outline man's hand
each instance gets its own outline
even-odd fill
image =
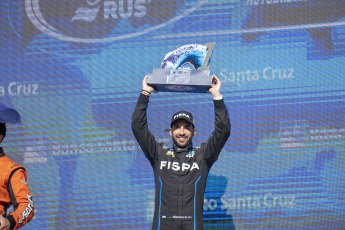
[[[214,75],[212,77],[212,81],[211,88],[207,91],[210,92],[212,94],[213,98],[219,97],[221,96],[220,92],[221,84],[220,80]]]
[[[8,219],[0,215],[0,230],[9,230],[10,228],[10,223]]]
[[[159,91],[157,91],[152,87],[148,85],[147,84],[147,76],[148,78],[147,74],[143,80],[142,85],[142,90],[145,91],[149,92],[149,93],[153,92],[157,93]]]

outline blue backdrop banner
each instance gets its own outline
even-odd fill
[[[155,68],[159,68],[166,53],[185,45],[215,42],[210,65],[211,74],[217,75],[222,83],[221,93],[229,110],[232,126],[231,135],[209,175],[204,200],[204,213],[205,229],[345,229],[345,70],[345,0],[73,0],[2,0],[0,4],[0,101],[8,107],[16,109],[21,115],[21,124],[9,124],[6,138],[2,146],[9,157],[27,168],[29,185],[36,208],[35,218],[23,229],[151,229],[154,205],[154,178],[150,163],[144,156],[131,131],[131,116],[141,89],[142,79]],[[203,93],[161,93],[151,96],[148,114],[149,129],[159,141],[171,146],[172,142],[169,132],[171,115],[177,111],[187,109],[194,114],[197,133],[192,143],[198,145],[206,140],[214,128],[214,115],[212,95]]]

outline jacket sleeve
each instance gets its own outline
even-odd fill
[[[157,143],[154,137],[148,129],[148,126],[146,110],[148,106],[149,98],[142,94],[140,94],[139,98],[136,105],[135,109],[132,115],[132,130],[134,135],[146,157],[151,163],[151,165],[153,165],[155,156],[156,156],[156,149]]]
[[[11,203],[13,204],[14,212],[10,213],[6,218],[10,221],[10,228],[15,230],[23,226],[27,223],[33,218],[34,214],[34,205],[32,200],[32,195],[27,185],[27,177],[25,169],[21,168],[13,172],[10,177],[7,188],[11,199]]]
[[[209,165],[209,167],[211,167],[213,163],[217,160],[219,155],[227,140],[230,135],[231,126],[228,111],[225,104],[223,99],[221,100],[214,100],[215,118],[215,128],[214,130],[208,139],[205,145],[204,159],[206,159]]]

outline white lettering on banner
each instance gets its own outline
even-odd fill
[[[97,143],[97,152],[120,152],[135,151],[139,148],[138,147],[137,143],[133,140],[119,140],[103,142],[103,140],[99,140]]]
[[[251,70],[249,69],[245,71],[231,72],[227,72],[227,69],[222,69],[220,73],[220,80],[225,83],[227,82],[234,83],[243,83],[261,80],[291,80],[295,78],[294,73],[295,73],[295,69],[291,68],[282,69],[276,68],[272,68],[271,66],[267,66],[269,67],[265,67],[262,71],[255,70]]]
[[[295,77],[292,74],[294,73],[294,69],[272,69],[272,67],[266,67],[263,71],[263,77],[264,79],[273,80],[277,78],[282,79],[291,79]]]
[[[70,155],[77,154],[92,153],[93,151],[93,145],[90,143],[84,144],[86,143],[76,144],[64,144],[54,143],[52,147],[52,154],[55,155]]]
[[[103,17],[105,20],[118,19],[127,19],[133,16],[139,18],[143,17],[147,14],[146,4],[146,0],[121,0],[117,1],[113,0],[104,1],[103,7],[104,11],[103,12]],[[88,6],[86,7],[84,6],[78,7],[73,16],[71,21],[79,20],[84,21],[93,22],[100,11],[101,7],[100,0],[92,3],[87,0]],[[150,3],[150,0],[147,2]]]
[[[310,129],[310,140],[313,141],[323,141],[340,140],[344,140],[345,138],[345,128],[331,128],[327,129],[323,128],[312,128],[314,129]]]
[[[220,209],[223,210],[232,210],[245,209],[268,208],[275,208],[288,207],[295,206],[295,198],[296,198],[294,194],[274,195],[271,193],[266,193],[263,197],[255,196],[251,197],[251,196],[235,198],[230,198],[226,195],[221,196],[220,199],[221,204]],[[211,210],[215,210],[218,206],[217,201],[214,199],[206,200],[208,199],[204,198],[204,211]]]
[[[140,148],[135,140],[129,139],[131,140],[121,140],[109,141],[99,140],[95,143],[77,143],[61,144],[57,142],[53,143],[52,148],[52,155],[56,156],[57,155],[73,155],[91,153],[96,153],[94,152],[101,153],[121,152],[136,151],[140,149]]]
[[[13,82],[9,84],[8,88],[8,92],[10,96],[28,95],[36,95],[38,94],[37,89],[38,91],[38,84],[18,84],[17,82]]]
[[[35,83],[29,84],[31,83],[25,84],[20,84],[16,82],[11,82],[7,87],[5,86],[0,86],[0,97],[3,96],[4,96],[8,93],[9,96],[23,96],[38,95],[38,91],[39,85]],[[7,92],[6,91],[7,88]]]
[[[255,5],[253,6],[260,5],[264,5],[277,4],[286,3],[301,2],[305,2],[310,0],[247,0],[246,3],[247,6],[250,6]]]
[[[204,201],[203,210],[206,211],[210,210],[212,211],[216,210],[218,206],[218,203],[216,199],[209,199],[209,200],[205,198],[204,197]]]
[[[132,16],[139,18],[140,18],[145,16],[147,12],[146,5],[146,0],[126,0],[128,1],[120,0],[118,2],[114,0],[112,1],[104,1],[104,19],[108,20],[109,19],[119,19],[117,18],[127,19]],[[117,11],[119,15],[120,16],[118,18]],[[152,1],[148,1],[149,3]]]
[[[175,171],[180,171],[178,170],[187,171],[187,170],[192,171],[194,169],[199,169],[199,167],[197,163],[195,161],[192,165],[192,168],[190,164],[186,163],[182,163],[182,170],[179,162],[161,161],[160,167],[161,171],[163,168],[171,169]]]

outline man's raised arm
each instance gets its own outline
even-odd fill
[[[220,153],[227,140],[230,135],[230,131],[231,127],[230,122],[228,111],[222,96],[220,92],[221,83],[217,77],[213,75],[212,83],[212,87],[208,90],[212,95],[214,103],[215,115],[215,128],[208,140],[207,140],[205,148],[205,153],[204,158],[210,162],[210,166],[217,160]]]
[[[147,117],[146,110],[147,109],[150,95],[153,92],[157,92],[151,87],[146,84],[147,76],[143,79],[142,86],[142,91],[137,102],[135,109],[132,115],[132,130],[134,135],[146,157],[150,160],[152,165],[156,152],[156,145],[157,143],[154,137],[148,129]]]

